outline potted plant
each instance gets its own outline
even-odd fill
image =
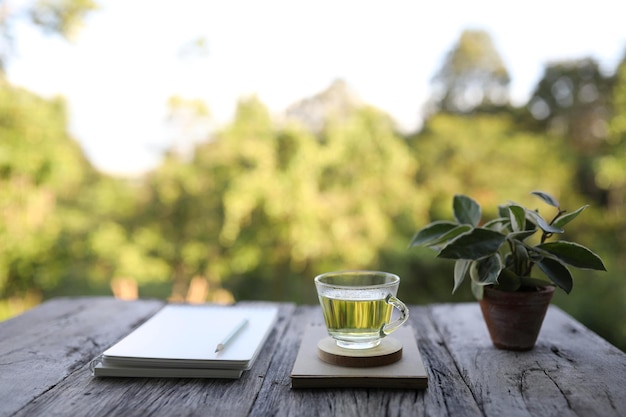
[[[546,193],[535,190],[533,194],[555,209],[557,213],[548,221],[539,212],[514,203],[498,206],[498,217],[485,223],[481,223],[481,206],[469,196],[457,195],[453,197],[453,210],[455,221],[434,221],[418,231],[410,242],[410,247],[423,246],[436,250],[439,258],[455,260],[453,293],[459,288],[466,276],[470,275],[472,292],[478,300],[493,343],[497,348],[513,350],[529,350],[533,348],[556,285],[567,293],[572,290],[573,282],[569,267],[598,270],[606,270],[601,258],[589,249],[577,243],[561,240],[547,241],[564,232],[563,227],[574,219],[589,206],[585,205],[570,213],[562,209],[557,199]],[[542,271],[543,278],[536,273]]]

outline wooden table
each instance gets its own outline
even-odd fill
[[[372,389],[291,390],[290,374],[306,324],[322,322],[320,307],[280,304],[280,317],[255,365],[238,380],[93,378],[88,369],[89,361],[151,316],[164,305],[162,301],[150,300],[126,302],[108,298],[59,298],[50,301],[13,319],[0,323],[0,416],[336,416],[368,415],[374,416],[626,416],[626,355],[554,306],[550,309],[534,351],[523,353],[500,351],[492,347],[476,303],[411,306],[410,321],[417,333],[417,341],[429,374],[429,388],[423,391]]]

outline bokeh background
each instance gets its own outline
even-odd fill
[[[430,251],[407,247],[415,231],[432,220],[451,218],[452,195],[462,192],[480,202],[486,219],[496,216],[498,204],[513,201],[536,208],[550,218],[550,208],[529,193],[538,189],[554,195],[568,211],[589,203],[590,207],[560,237],[585,244],[603,258],[609,272],[575,271],[572,294],[557,293],[553,302],[620,348],[626,350],[626,40],[618,2],[599,1],[580,9],[575,2],[530,2],[514,13],[486,0],[468,5],[456,0],[421,7],[408,1],[285,2],[277,1],[194,2],[62,0],[2,0],[0,8],[0,319],[6,319],[55,296],[112,295],[122,298],[150,297],[189,302],[226,302],[257,299],[316,304],[313,276],[335,269],[381,269],[401,275],[400,299],[416,304],[473,301],[468,286],[452,295],[452,263],[437,259]]]

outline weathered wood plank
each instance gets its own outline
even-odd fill
[[[291,390],[289,376],[298,351],[305,327],[310,324],[324,323],[319,306],[301,306],[297,311],[280,344],[273,360],[271,369],[250,415],[255,416],[318,416],[347,415],[441,416],[456,415],[472,416],[480,414],[471,392],[459,376],[455,364],[446,350],[439,347],[444,344],[436,332],[425,307],[411,307],[410,323],[416,331],[418,344],[426,367],[429,373],[429,388],[425,391],[373,389],[339,389]]]
[[[624,354],[554,306],[550,307],[536,346],[531,352],[512,352],[495,349],[492,345],[477,303],[432,306],[432,315],[438,329],[443,336],[446,347],[458,365],[461,376],[473,393],[480,409],[487,416],[539,416],[543,415],[576,416],[626,416],[626,390],[624,380],[626,365]]]
[[[289,377],[305,327],[310,323],[323,323],[319,306],[299,306],[281,304],[280,317],[254,367],[238,380],[225,380],[92,378],[88,370],[89,361],[156,312],[164,304],[159,301],[122,302],[109,298],[55,299],[21,316],[0,324],[0,416],[55,416],[78,415],[171,416],[217,415],[242,416],[328,416],[333,415],[462,416],[622,416],[626,415],[626,355],[555,307],[550,309],[536,348],[526,353],[499,351],[492,346],[476,303],[411,307],[411,322],[429,377],[429,387],[426,391],[365,389],[291,390]]]
[[[15,416],[65,416],[69,415],[92,416],[205,416],[210,415],[247,416],[266,377],[274,351],[295,308],[293,304],[281,304],[279,318],[254,366],[238,380],[206,379],[161,379],[139,378],[92,378],[84,361],[75,372],[22,409]]]
[[[164,304],[158,301],[143,301],[138,303],[119,301],[110,297],[94,298],[59,298],[44,303],[38,307],[12,319],[0,323],[0,397],[0,416],[9,416],[18,411],[44,393],[50,390],[107,347],[151,316]]]
[[[461,376],[454,359],[446,348],[446,342],[443,336],[438,330],[438,326],[430,308],[424,308],[414,311],[412,308],[412,321],[417,331],[417,342],[426,368],[429,374],[429,386],[424,399],[424,416],[478,416],[482,414],[476,402],[473,394]]]

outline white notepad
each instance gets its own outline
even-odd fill
[[[107,350],[93,362],[91,368],[94,376],[216,377],[235,378],[251,367],[276,320],[278,308],[274,306],[251,306],[177,305],[172,304],[165,307],[134,331]],[[215,352],[216,347],[232,333],[246,319],[245,325],[236,332],[221,351]]]

